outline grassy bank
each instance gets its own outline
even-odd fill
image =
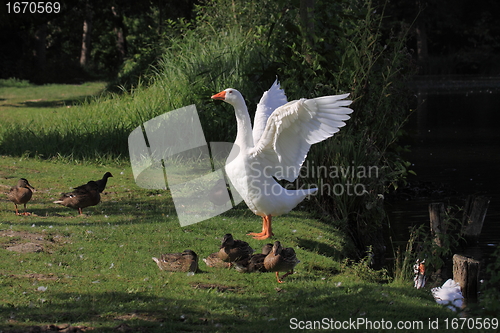
[[[138,83],[131,90],[116,94],[109,93],[96,97],[97,88],[91,94],[95,97],[85,98],[70,86],[63,88],[59,85],[32,86],[19,83],[14,87],[0,86],[0,112],[3,122],[0,128],[0,154],[49,158],[57,157],[62,159],[102,163],[108,163],[112,160],[128,160],[127,138],[132,130],[154,117],[186,105],[197,104],[207,141],[232,141],[235,135],[234,111],[225,112],[210,101],[210,96],[230,86],[234,86],[249,94],[256,95],[269,88],[271,81],[262,87],[257,86],[254,80],[247,80],[245,72],[261,56],[255,48],[255,43],[250,41],[251,34],[245,35],[240,32],[231,33],[226,36],[200,37],[191,31],[190,36],[175,39],[170,47],[166,49],[155,73],[146,84]],[[56,89],[65,90],[64,96],[57,93]],[[83,92],[84,85],[77,87]],[[53,109],[63,105],[67,108]],[[40,112],[30,112],[35,109]]]
[[[29,82],[12,79],[10,80],[0,80],[0,121],[4,127],[11,123],[28,124],[36,122],[40,115],[61,112],[69,112],[69,109],[84,102],[86,98],[98,95],[105,89],[105,82],[92,82],[76,85],[71,85],[53,84],[40,86],[31,84]]]
[[[348,265],[343,261],[350,245],[337,227],[319,222],[300,210],[276,219],[274,232],[283,244],[294,247],[300,260],[294,275],[290,276],[280,286],[271,273],[242,274],[233,270],[210,268],[200,261],[201,272],[191,276],[181,273],[161,272],[150,258],[166,252],[179,252],[191,247],[202,258],[217,250],[223,235],[228,232],[249,241],[253,248],[260,248],[263,242],[254,240],[243,234],[260,228],[260,220],[243,205],[215,218],[183,228],[179,227],[168,191],[150,191],[136,187],[129,166],[118,167],[81,165],[24,158],[0,157],[0,192],[5,192],[21,177],[26,177],[37,190],[27,207],[33,216],[14,216],[14,205],[2,194],[0,201],[0,250],[2,257],[0,264],[0,327],[3,332],[24,331],[30,326],[67,325],[92,327],[99,332],[114,331],[118,326],[136,331],[161,332],[169,331],[224,332],[234,329],[241,331],[287,331],[292,317],[301,320],[321,320],[325,318],[344,320],[363,318],[372,320],[421,321],[427,325],[429,318],[452,318],[455,314],[435,304],[428,290],[414,290],[410,284],[380,283],[385,277],[362,264]],[[99,206],[85,209],[87,216],[78,218],[75,211],[51,203],[62,192],[91,179],[100,179],[105,171],[113,172]],[[40,251],[23,253],[7,250],[12,246],[30,242],[38,244]]]

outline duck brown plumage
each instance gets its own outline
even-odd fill
[[[246,241],[239,240],[235,240],[231,234],[226,234],[223,239],[222,244],[218,253],[219,258],[225,262],[229,262],[230,263],[250,257],[253,252],[253,250]]]
[[[180,253],[169,253],[161,255],[160,258],[153,257],[153,259],[161,270],[173,272],[196,272],[198,269],[198,255],[193,251],[188,249]]]
[[[12,201],[15,205],[16,215],[31,215],[27,211],[26,207],[26,203],[32,198],[32,194],[34,189],[29,183],[27,179],[22,178],[18,181],[17,185],[11,188],[8,194],[8,199]],[[18,205],[23,203],[24,207],[24,213],[20,214],[18,210]]]
[[[221,268],[227,268],[229,263],[225,262],[221,259],[220,260],[218,252],[214,252],[205,258],[203,260],[208,267]]]
[[[74,191],[67,193],[63,193],[59,200],[54,201],[54,203],[61,204],[65,206],[70,208],[77,209],[80,215],[83,215],[82,209],[91,206],[97,205],[100,201],[99,186],[96,181],[89,181],[88,183],[74,188]]]
[[[264,259],[271,251],[274,245],[269,243],[263,246],[261,253],[254,254],[250,257],[236,262],[234,267],[240,272],[258,272],[256,271],[263,272],[267,272],[267,270],[264,266]]]
[[[280,242],[276,240],[271,251],[265,258],[264,261],[264,266],[267,271],[272,272],[276,272],[276,277],[278,282],[282,284],[284,278],[290,274],[294,274],[293,273],[294,268],[299,261],[293,248],[283,248]],[[288,272],[280,278],[279,276],[279,272]]]

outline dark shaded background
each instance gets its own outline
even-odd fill
[[[179,19],[189,23],[195,15],[196,5],[203,4],[204,0],[154,0],[140,1],[118,0],[101,1],[91,0],[62,0],[60,13],[42,14],[17,14],[12,12],[14,2],[5,0],[0,7],[0,79],[16,78],[38,83],[77,83],[93,79],[114,80],[125,70],[129,73],[140,74],[161,54],[162,46],[168,43],[171,23]],[[387,1],[379,0],[379,11],[385,10],[385,24],[387,29],[400,30],[401,26],[411,26],[408,47],[419,67],[419,74],[432,75],[473,75],[492,76],[500,74],[499,56],[500,46],[500,3],[496,0],[413,0]],[[11,2],[11,13],[8,12],[7,2]],[[84,36],[84,25],[87,25],[88,33]]]

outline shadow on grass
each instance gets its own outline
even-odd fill
[[[433,302],[430,292],[416,291],[408,288],[386,287],[370,284],[352,284],[348,287],[334,287],[329,283],[312,283],[291,279],[278,288],[270,287],[255,291],[250,285],[239,288],[226,288],[225,281],[218,281],[215,288],[196,288],[197,283],[188,283],[184,279],[175,286],[170,283],[166,289],[163,280],[150,281],[152,291],[98,291],[90,292],[96,286],[90,285],[80,292],[50,292],[50,285],[48,291],[41,293],[38,302],[12,308],[3,305],[0,309],[0,318],[11,318],[3,332],[23,332],[38,323],[83,323],[102,332],[114,332],[119,327],[128,327],[127,331],[144,332],[216,332],[233,330],[253,332],[289,331],[300,324],[303,329],[308,321],[322,329],[337,322],[354,322],[357,326],[348,326],[366,332],[381,330],[372,330],[366,321],[390,322],[394,330],[399,321],[405,321],[406,331],[428,332],[430,318],[440,318],[442,330],[445,317],[456,317],[452,312],[432,306]],[[116,289],[126,289],[127,285],[120,285]],[[414,301],[408,302],[411,297]]]
[[[83,96],[83,97],[71,99],[59,100],[51,100],[49,101],[41,99],[37,100],[29,100],[17,103],[18,104],[3,104],[2,107],[17,108],[37,108],[41,109],[46,108],[61,108],[67,106],[73,106],[81,104],[88,98],[92,96]],[[0,99],[0,101],[4,101],[7,99]]]
[[[88,98],[92,96],[83,96],[77,98],[61,100],[55,100],[47,101],[42,99],[40,100],[31,100],[22,102],[17,105],[9,105],[12,107],[19,107],[42,108],[61,108],[59,107],[78,105],[84,102]]]
[[[120,158],[122,156],[128,156],[128,136],[130,132],[126,127],[101,129],[97,127],[91,132],[73,133],[57,132],[58,128],[56,126],[48,132],[43,134],[34,132],[23,124],[14,124],[0,133],[0,153],[12,156],[36,156],[47,158],[62,156],[75,159],[98,159],[104,157],[112,159]]]
[[[84,215],[80,216],[77,210],[47,201],[46,203],[38,202],[28,203],[27,210],[33,216],[16,216],[14,213],[14,204],[8,201],[7,209],[13,213],[2,222],[10,222],[18,224],[26,224],[30,225],[34,223],[38,226],[49,225],[79,225],[83,223],[100,223],[104,220],[114,225],[129,224],[140,224],[149,223],[152,221],[164,220],[169,223],[174,223],[179,224],[173,202],[165,196],[159,198],[166,198],[153,201],[145,199],[130,199],[118,201],[113,201],[102,194],[103,199],[98,205],[85,208],[83,210]],[[21,204],[19,207],[20,211],[24,210]],[[45,217],[49,220],[44,221]]]
[[[302,248],[307,249],[312,252],[318,253],[318,254],[330,257],[336,258],[340,258],[342,257],[342,253],[333,247],[325,243],[320,242],[315,240],[300,238],[298,240],[298,246]]]

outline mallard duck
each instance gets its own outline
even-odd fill
[[[26,203],[32,198],[32,194],[34,189],[29,183],[27,179],[22,178],[18,181],[17,185],[11,188],[8,194],[8,199],[12,201],[15,205],[16,215],[31,215],[27,211],[26,207]],[[18,211],[18,204],[24,204],[24,213],[20,214]]]
[[[80,215],[83,215],[82,209],[91,206],[97,205],[100,201],[99,186],[96,181],[89,181],[88,183],[74,188],[74,191],[67,193],[63,193],[59,200],[54,201],[53,203],[60,204],[70,208],[77,209]]]
[[[253,128],[245,101],[241,93],[230,87],[210,98],[225,101],[234,107],[237,123],[237,133],[233,148],[226,162],[225,171],[231,183],[253,213],[263,218],[262,233],[248,233],[257,239],[266,239],[273,236],[271,225],[272,216],[288,213],[306,197],[316,192],[317,188],[289,190],[281,186],[276,180],[284,179],[293,182],[297,177],[311,145],[322,141],[332,136],[344,126],[353,110],[347,107],[352,101],[344,99],[350,94],[319,97],[312,99],[304,99],[288,102],[285,94],[276,80],[270,89],[264,93],[257,107]]]
[[[221,259],[220,260],[218,252],[214,252],[205,258],[203,260],[208,267],[221,268],[229,267],[229,263],[225,262]]]
[[[98,185],[98,189],[99,193],[102,193],[104,190],[107,184],[108,178],[113,176],[110,172],[106,172],[103,177],[102,179],[96,181],[97,185]]]
[[[258,271],[263,272],[267,272],[267,270],[264,266],[264,260],[266,256],[270,253],[274,245],[269,243],[262,248],[262,252],[253,255],[247,259],[245,259],[235,262],[235,267],[237,271],[242,272],[256,272]]]
[[[198,269],[198,255],[193,251],[188,249],[180,253],[170,253],[161,255],[160,258],[152,257],[160,269],[160,270],[174,272],[196,272]]]
[[[425,259],[422,261],[419,260],[421,259],[417,259],[415,265],[413,266],[414,274],[415,274],[414,279],[414,287],[418,289],[420,289],[424,287],[426,282],[425,269],[426,271],[425,263]]]
[[[283,283],[282,279],[291,274],[293,274],[293,270],[296,265],[300,262],[297,258],[295,252],[293,248],[283,248],[280,242],[276,240],[271,251],[265,258],[264,261],[264,266],[267,271],[272,272],[276,272],[276,276],[278,283]],[[279,272],[288,272],[280,278],[279,276]]]
[[[235,240],[231,234],[226,234],[224,237],[218,253],[219,258],[225,262],[231,263],[240,260],[247,258],[251,255],[254,251],[247,242],[240,240]]]

